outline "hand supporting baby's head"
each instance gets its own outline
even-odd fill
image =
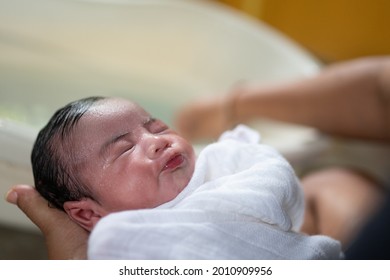
[[[194,171],[195,155],[191,144],[176,133],[160,120],[153,118],[138,105],[125,99],[92,97],[73,102],[58,110],[38,135],[32,154],[32,163],[36,188],[52,205],[67,212],[69,216],[87,230],[91,230],[100,218],[110,213],[125,210],[153,208],[173,199],[183,190],[190,180]]]

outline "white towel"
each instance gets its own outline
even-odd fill
[[[258,134],[244,126],[239,126],[236,130],[224,134],[219,141],[206,147],[199,155],[194,174],[189,184],[175,199],[156,208],[121,212],[112,214],[102,219],[93,230],[89,239],[88,254],[89,259],[337,259],[342,256],[340,243],[328,237],[322,236],[308,236],[298,232],[303,220],[304,206],[303,193],[293,170],[286,160],[271,147],[255,143],[259,140]]]

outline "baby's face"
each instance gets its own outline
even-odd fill
[[[75,158],[78,174],[91,190],[97,203],[108,213],[124,210],[147,208],[153,208],[175,198],[185,187],[189,182],[194,171],[195,157],[193,146],[177,134],[161,121],[153,118],[139,106],[124,99],[112,98],[100,101],[91,107],[88,111],[79,121],[72,136],[72,143],[75,143]]]

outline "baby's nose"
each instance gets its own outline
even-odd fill
[[[170,142],[164,137],[163,136],[159,136],[151,135],[146,139],[147,141],[145,147],[146,145],[146,153],[149,158],[153,159],[159,157],[163,152],[165,150],[170,146]]]

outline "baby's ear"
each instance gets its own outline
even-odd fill
[[[88,231],[91,231],[97,222],[104,216],[103,212],[98,204],[93,200],[89,198],[84,199],[79,201],[68,201],[64,203],[64,209],[71,219]]]

